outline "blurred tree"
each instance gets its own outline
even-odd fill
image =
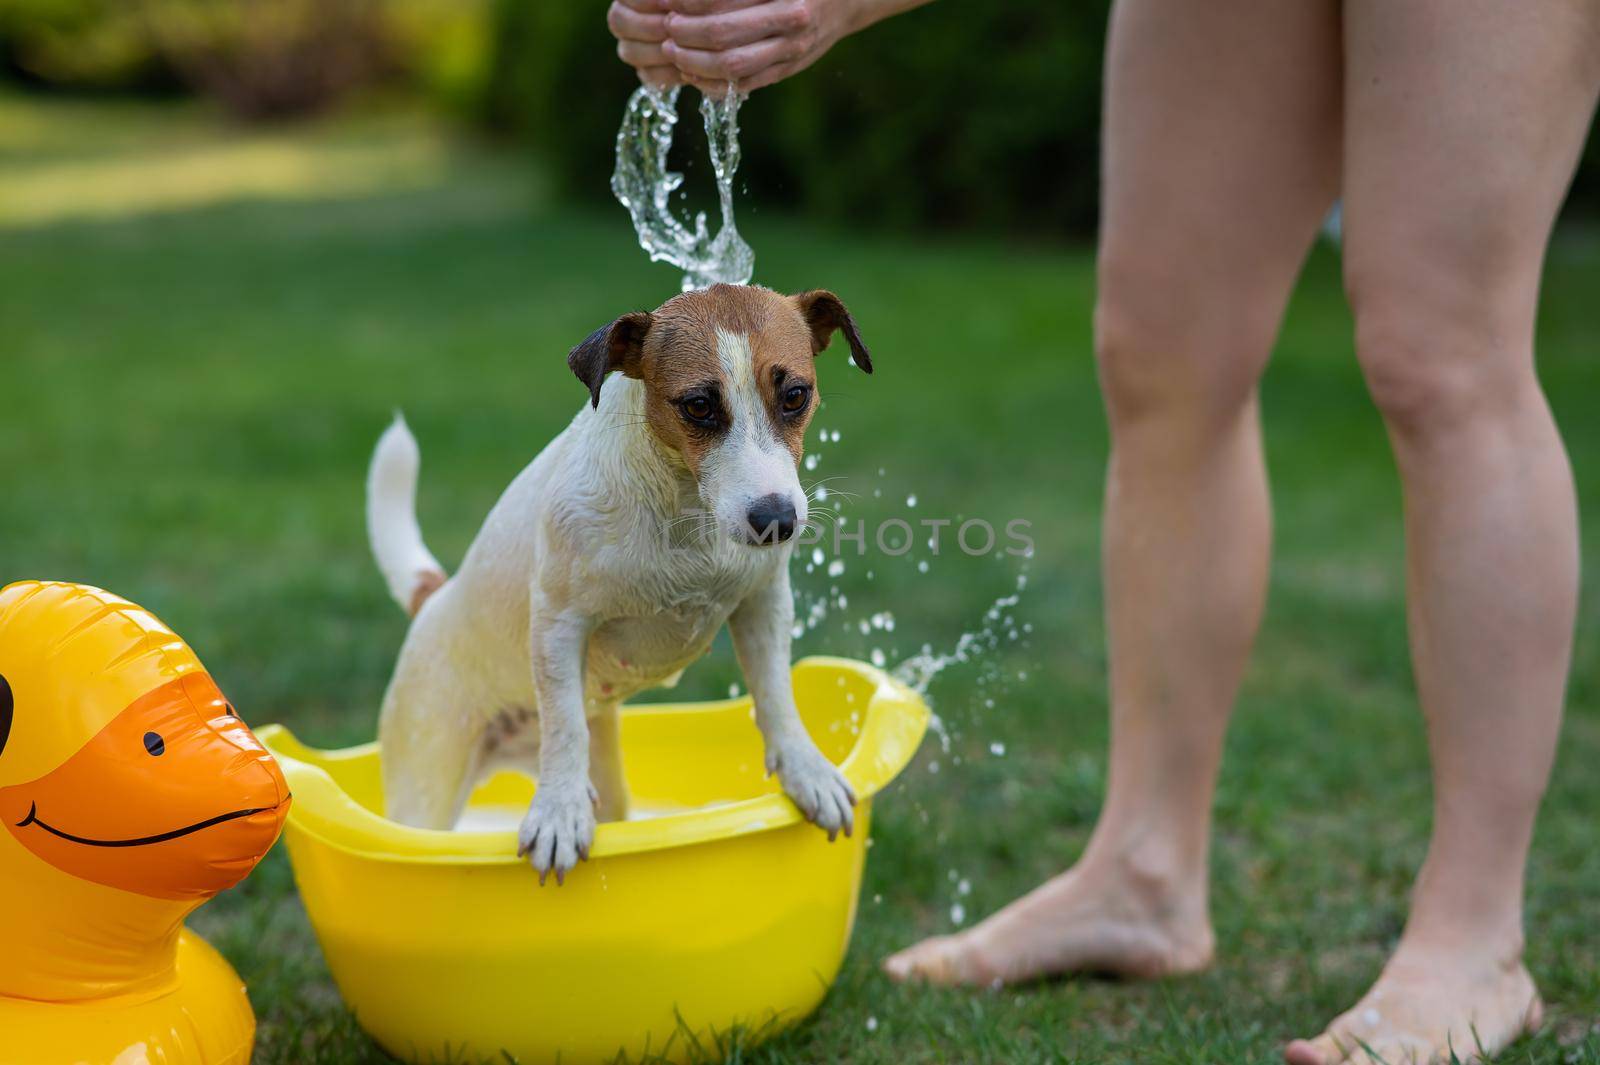
[[[218,98],[233,114],[249,120],[287,117],[324,110],[357,89],[378,81],[406,83],[454,110],[476,113],[488,67],[488,0],[0,0],[0,69],[42,86],[139,91],[185,87]]]
[[[133,5],[117,0],[0,0],[0,69],[28,81],[100,89],[151,88],[171,85],[174,77],[152,50],[144,25]]]
[[[198,90],[218,100],[239,118],[254,120],[294,116],[325,110],[353,89],[372,83],[395,67],[381,0],[133,0],[158,55]]]

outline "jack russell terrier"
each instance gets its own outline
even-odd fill
[[[855,795],[843,775],[819,750],[800,721],[790,681],[792,600],[787,563],[808,510],[798,476],[805,429],[817,405],[814,358],[842,331],[855,364],[870,374],[870,356],[848,311],[834,293],[818,290],[787,297],[761,287],[720,285],[675,296],[653,313],[629,313],[596,331],[570,351],[567,364],[590,391],[591,403],[516,477],[491,511],[454,577],[449,578],[422,541],[414,506],[419,457],[416,442],[399,417],[375,446],[367,488],[367,519],[372,548],[392,594],[414,617],[385,697],[379,725],[387,812],[396,821],[432,829],[453,828],[475,783],[492,770],[511,767],[534,773],[539,784],[517,839],[541,881],[553,870],[558,882],[589,852],[597,821],[624,818],[628,802],[619,747],[618,704],[639,691],[674,683],[726,622],[752,697],[768,767],[804,815],[830,835],[852,832]]]

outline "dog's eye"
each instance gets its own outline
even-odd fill
[[[717,411],[715,405],[705,396],[695,395],[682,401],[681,408],[687,418],[694,422],[706,424],[714,422]]]
[[[780,406],[785,413],[794,414],[801,412],[807,407],[810,395],[810,389],[804,386],[795,386],[785,392]]]

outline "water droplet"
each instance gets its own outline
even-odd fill
[[[886,665],[886,657],[884,652],[879,648],[873,648],[870,653],[870,661],[875,667],[882,668]]]
[[[1003,742],[995,741],[988,746],[991,754],[996,757],[1003,757],[1006,753],[1006,747]],[[988,705],[992,707],[993,703],[992,700],[987,700]]]
[[[972,886],[970,880],[962,878],[957,885],[957,889],[958,895],[965,897],[971,894]]]
[[[930,568],[929,562],[925,559],[918,562],[917,568],[918,572],[924,574],[928,573]]]
[[[809,471],[814,471],[819,466],[819,457],[816,453],[807,454],[804,460],[804,468]]]
[[[917,505],[917,496],[914,494],[910,494],[906,499],[906,506],[909,508],[915,508]]]
[[[811,557],[813,565],[818,566],[824,565],[825,557],[823,550],[819,547],[813,549]]]
[[[737,698],[741,693],[740,684],[734,683],[729,685],[728,694],[729,698]]]
[[[953,904],[950,908],[950,919],[953,924],[958,926],[963,924],[966,918],[966,913],[965,908],[960,902]]]
[[[868,1032],[875,1032],[879,1026],[879,1020],[874,1016],[869,1016],[866,1020],[865,1027]]]
[[[824,486],[819,485],[815,491],[815,497],[819,502],[824,501],[828,498],[828,489]]]

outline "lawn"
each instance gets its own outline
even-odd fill
[[[1089,249],[846,233],[746,210],[760,280],[782,290],[829,286],[855,311],[879,371],[867,379],[831,351],[823,358],[820,467],[853,519],[977,516],[1031,521],[1038,547],[1032,560],[927,552],[855,560],[836,578],[796,560],[802,606],[845,594],[796,650],[888,658],[950,649],[1026,571],[1027,586],[1011,615],[1019,636],[938,677],[930,693],[952,736],[947,752],[931,736],[914,766],[878,803],[859,923],[839,982],[813,1019],[737,1060],[759,1062],[1271,1062],[1288,1036],[1313,1032],[1366,988],[1398,934],[1429,826],[1429,781],[1405,643],[1399,491],[1383,434],[1354,366],[1335,250],[1319,248],[1298,291],[1263,395],[1279,525],[1269,615],[1227,746],[1214,857],[1219,964],[1201,976],[1139,986],[1084,977],[978,994],[896,988],[875,967],[891,948],[982,915],[1069,862],[1085,844],[1104,787],[1106,733],[1096,527],[1106,442],[1089,345],[1093,278]],[[250,722],[284,721],[309,741],[332,745],[366,739],[406,621],[386,596],[363,539],[361,487],[369,448],[393,409],[403,407],[424,448],[421,520],[439,557],[453,564],[501,488],[587,398],[563,362],[570,345],[618,312],[657,305],[678,277],[643,258],[621,209],[570,209],[548,201],[531,166],[455,140],[408,114],[374,113],[307,129],[249,134],[219,130],[202,112],[168,106],[0,102],[0,580],[44,576],[102,584],[147,606],[188,637]],[[1564,741],[1530,867],[1528,957],[1550,1005],[1547,1029],[1499,1061],[1600,1063],[1600,585],[1590,570]],[[212,902],[193,920],[245,976],[261,1023],[258,1063],[387,1061],[351,1022],[331,984],[280,848],[247,883]],[[1599,238],[1569,225],[1553,251],[1539,332],[1542,372],[1572,452],[1584,505],[1586,557],[1600,544]],[[719,696],[740,678],[724,641],[676,694]],[[895,615],[893,632],[859,626],[881,610]]]

